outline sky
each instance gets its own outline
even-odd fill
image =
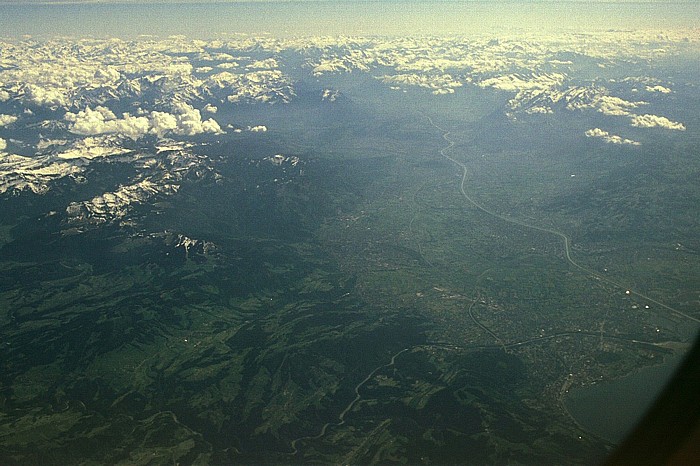
[[[25,34],[36,36],[52,36],[59,35],[127,38],[144,34],[162,35],[181,34],[198,38],[210,38],[225,33],[269,33],[282,36],[299,35],[347,35],[464,34],[520,30],[587,30],[689,27],[700,27],[700,1],[682,4],[675,2],[611,3],[599,0],[573,1],[546,1],[516,0],[491,2],[477,1],[426,1],[404,0],[361,1],[343,0],[301,1],[264,1],[250,2],[226,1],[219,3],[166,0],[162,3],[141,4],[104,0],[98,3],[88,3],[43,5],[37,0],[5,0],[0,6],[0,37],[16,37]]]
[[[486,3],[516,4],[553,3],[551,4],[572,3],[588,4],[595,3],[619,3],[638,4],[643,3],[666,4],[688,4],[697,3],[697,0],[448,0],[444,1],[438,0],[152,0],[148,1],[142,0],[0,0],[0,5],[13,5],[32,4],[36,5],[47,4],[147,4],[158,3],[175,4],[238,3],[317,3],[321,2],[330,3],[345,3],[349,4],[374,3]]]

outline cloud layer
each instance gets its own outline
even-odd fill
[[[603,130],[599,128],[596,128],[585,131],[586,138],[587,137],[599,138],[608,143],[623,145],[640,145],[640,143],[629,139],[623,138],[617,135],[613,135],[608,132]]]
[[[636,115],[632,117],[632,126],[646,128],[659,127],[674,130],[685,131],[686,127],[681,123],[672,121],[665,117],[648,114],[643,115]]]
[[[128,113],[123,113],[121,118],[117,117],[110,109],[98,105],[94,110],[89,107],[76,113],[67,112],[64,119],[72,123],[69,127],[70,132],[81,135],[118,134],[126,136],[132,139],[137,139],[148,134],[153,134],[160,137],[167,133],[189,136],[205,133],[220,134],[222,130],[216,121],[211,118],[203,122],[200,111],[185,103],[179,103],[174,106],[173,113],[153,111],[146,116],[134,116]]]
[[[11,115],[4,114],[0,114],[0,127],[8,125],[13,123],[18,120],[18,117]]]

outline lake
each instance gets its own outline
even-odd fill
[[[633,428],[643,415],[671,377],[674,371],[683,359],[682,354],[678,352],[666,357],[662,364],[643,368],[625,377],[615,380],[607,381],[572,390],[565,401],[568,410],[583,427],[604,439],[616,444],[621,442],[629,430]]]

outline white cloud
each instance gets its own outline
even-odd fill
[[[13,123],[18,120],[18,117],[11,115],[4,114],[0,114],[0,127],[8,125]]]
[[[265,132],[267,131],[267,127],[263,125],[256,125],[258,126],[251,127],[250,130],[252,132]]]
[[[646,105],[646,102],[630,102],[618,97],[612,96],[604,95],[599,98],[597,103],[598,111],[606,115],[621,116],[630,115],[629,109],[638,107],[641,105]]]
[[[175,112],[177,120],[177,128],[173,131],[177,134],[188,135],[193,135],[203,133],[213,133],[218,134],[223,132],[216,121],[212,119],[202,121],[201,115],[200,111],[185,103],[179,103],[175,105]]]
[[[109,109],[105,107],[101,106],[97,106],[94,111],[88,107],[83,111],[78,112],[80,113],[74,114],[69,112],[64,116],[67,121],[77,122],[79,120],[93,120],[98,121],[112,120],[116,119],[116,115]]]
[[[0,90],[0,102],[4,102],[10,99],[10,94],[6,91],[4,90]]]
[[[83,135],[112,134],[121,134],[133,139],[137,139],[148,133],[151,128],[151,125],[148,118],[142,116],[134,117],[128,113],[124,113],[121,119],[116,118],[113,112],[106,107],[98,106],[93,110],[88,107],[84,110],[79,111],[77,114],[67,112],[64,118],[73,123],[68,129],[73,133]]]
[[[640,143],[629,139],[623,138],[617,135],[611,135],[610,133],[599,128],[595,128],[586,131],[585,133],[586,137],[590,137],[599,138],[608,143],[624,145],[640,145]]]
[[[203,109],[203,111],[210,113],[215,114],[218,112],[218,108],[214,105],[207,103]]]
[[[74,123],[68,128],[72,133],[84,135],[113,134],[121,134],[133,139],[137,139],[147,134],[155,134],[159,137],[168,132],[189,136],[204,133],[222,134],[221,128],[214,119],[202,120],[200,111],[185,103],[179,103],[174,105],[174,114],[165,112],[155,111],[143,116],[133,116],[125,112],[120,119],[106,107],[98,106],[93,110],[89,107],[76,113],[66,113],[65,120]]]
[[[219,125],[215,120],[210,118],[202,123],[202,128],[203,132],[207,133],[218,134],[222,134],[224,133],[221,129]]]
[[[1,138],[0,139],[0,151],[2,151],[6,149],[7,147],[7,143],[5,139]]]
[[[176,117],[169,113],[165,112],[153,111],[150,115],[150,123],[151,127],[150,132],[158,135],[159,136],[167,132],[176,130],[178,126],[178,122]]]
[[[686,127],[681,123],[672,121],[665,117],[648,114],[643,115],[634,115],[632,118],[632,125],[636,127],[650,128],[655,127],[660,127],[673,130],[685,131]]]
[[[30,84],[25,87],[25,98],[37,105],[42,106],[46,106],[54,108],[59,107],[64,107],[69,104],[67,95],[59,89],[46,89],[38,85]]]

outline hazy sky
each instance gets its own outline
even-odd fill
[[[231,32],[258,33],[266,32],[278,35],[371,34],[441,33],[463,34],[512,30],[584,30],[689,27],[700,27],[700,0],[685,3],[672,1],[620,2],[613,3],[601,0],[574,1],[520,0],[486,1],[425,1],[403,0],[359,1],[348,0],[239,2],[230,0],[219,2],[165,0],[138,5],[136,1],[103,0],[98,2],[81,2],[70,4],[41,6],[39,0],[12,0],[0,4],[0,36],[11,37],[27,34],[38,36],[77,35],[130,37],[141,34],[167,35],[176,34],[205,38]]]
[[[315,3],[319,2],[342,3],[374,3],[378,2],[389,3],[490,3],[530,4],[537,3],[580,3],[584,4],[597,3],[666,3],[670,4],[679,3],[684,3],[688,4],[697,3],[698,0],[448,0],[444,1],[440,0],[152,0],[148,1],[142,0],[0,0],[0,4],[64,4],[83,3],[87,4],[124,3],[142,4],[161,3],[170,3],[174,4],[183,3],[278,3],[282,2],[291,3]]]

